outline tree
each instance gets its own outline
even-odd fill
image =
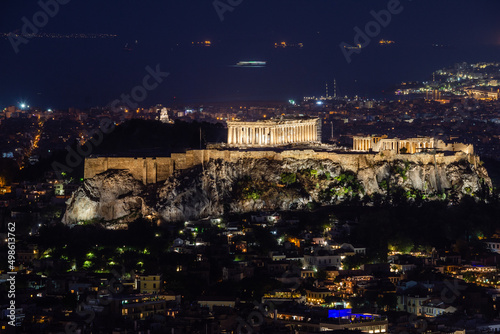
[[[369,261],[367,257],[359,253],[352,256],[347,256],[342,262],[343,269],[350,270],[355,269],[359,269],[361,265],[365,264]]]
[[[327,274],[325,270],[322,269],[318,270],[315,274],[315,278],[321,281],[323,281],[327,279]]]
[[[282,173],[281,176],[281,182],[287,185],[287,186],[296,182],[296,174],[294,173]]]

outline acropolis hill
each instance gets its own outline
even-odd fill
[[[90,157],[85,160],[85,179],[91,178],[98,174],[111,169],[126,169],[132,174],[134,178],[141,181],[145,184],[164,182],[177,171],[183,171],[198,165],[206,164],[210,160],[221,160],[234,163],[241,159],[267,159],[281,161],[285,159],[298,159],[329,160],[343,165],[345,169],[355,172],[371,164],[381,161],[405,160],[425,164],[433,163],[440,164],[447,164],[464,159],[475,165],[480,159],[473,154],[473,146],[459,143],[448,144],[431,138],[389,139],[385,136],[379,137],[353,137],[353,152],[332,152],[321,146],[314,145],[320,143],[321,133],[320,121],[316,118],[301,118],[288,120],[268,120],[257,122],[244,122],[234,121],[228,122],[228,139],[227,148],[196,150],[189,150],[185,153],[175,153],[168,157]],[[290,147],[296,144],[311,144],[311,148],[294,149]]]
[[[120,226],[141,216],[157,216],[168,222],[218,216],[230,212],[240,213],[253,211],[303,209],[316,205],[327,205],[345,203],[359,203],[356,205],[373,205],[381,201],[388,204],[404,201],[415,202],[438,200],[458,202],[465,194],[484,201],[490,196],[492,187],[491,181],[478,156],[474,155],[472,145],[448,144],[430,138],[390,139],[383,137],[355,137],[353,150],[341,150],[319,143],[320,131],[314,127],[319,121],[291,122],[281,120],[273,122],[234,122],[228,125],[231,133],[228,143],[204,150],[190,150],[181,154],[172,154],[168,157],[91,157],[85,160],[85,180],[81,187],[73,193],[63,220],[67,225],[90,221],[111,222]]]
[[[302,160],[328,160],[334,163],[341,164],[344,169],[356,173],[360,170],[381,162],[404,161],[425,165],[430,164],[443,165],[465,160],[477,167],[480,158],[473,154],[468,154],[461,151],[445,154],[445,152],[436,153],[400,154],[389,150],[376,153],[361,152],[351,153],[340,153],[309,150],[290,150],[280,151],[267,150],[263,151],[241,150],[190,150],[185,153],[175,153],[168,157],[145,157],[141,158],[119,157],[93,157],[85,159],[85,180],[108,170],[127,170],[135,179],[147,184],[164,182],[176,172],[181,172],[197,166],[205,164],[212,160],[220,160],[230,163],[235,163],[244,159],[264,159],[282,161],[289,159]]]

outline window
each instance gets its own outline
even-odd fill
[[[145,289],[147,286],[147,284],[145,282],[143,286]]]
[[[156,288],[156,283],[153,283],[153,288]]]

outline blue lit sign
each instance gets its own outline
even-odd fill
[[[338,318],[347,317],[351,315],[351,309],[331,309],[333,310],[328,310],[328,318]]]

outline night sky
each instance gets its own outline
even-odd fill
[[[157,0],[72,0],[60,7],[58,12],[39,32],[57,34],[116,34],[117,38],[77,39],[34,38],[19,46],[17,55],[6,36],[0,39],[0,108],[24,102],[44,108],[88,107],[108,104],[141,83],[147,74],[146,65],[171,73],[157,88],[151,91],[141,105],[209,102],[213,101],[282,100],[324,94],[325,81],[332,85],[335,77],[340,94],[352,96],[383,97],[382,91],[402,81],[427,79],[433,70],[459,62],[500,61],[500,0],[401,0],[402,12],[392,16],[391,22],[358,54],[353,54],[351,64],[347,63],[338,44],[342,42],[354,45],[355,25],[364,30],[365,24],[374,20],[369,11],[386,9],[389,1],[367,0],[244,0],[230,12],[226,11],[222,22],[214,8],[212,0],[161,1]],[[33,15],[42,9],[36,1],[16,0],[2,0],[0,4],[0,33],[19,31],[23,25],[22,16],[32,21]],[[268,62],[266,68],[240,68],[231,66],[242,60],[262,60]],[[304,49],[274,49],[274,42],[304,43]],[[211,48],[192,47],[190,42],[212,40]],[[396,41],[395,46],[381,47],[376,44],[382,38]],[[432,47],[433,43],[446,44],[445,48]]]

